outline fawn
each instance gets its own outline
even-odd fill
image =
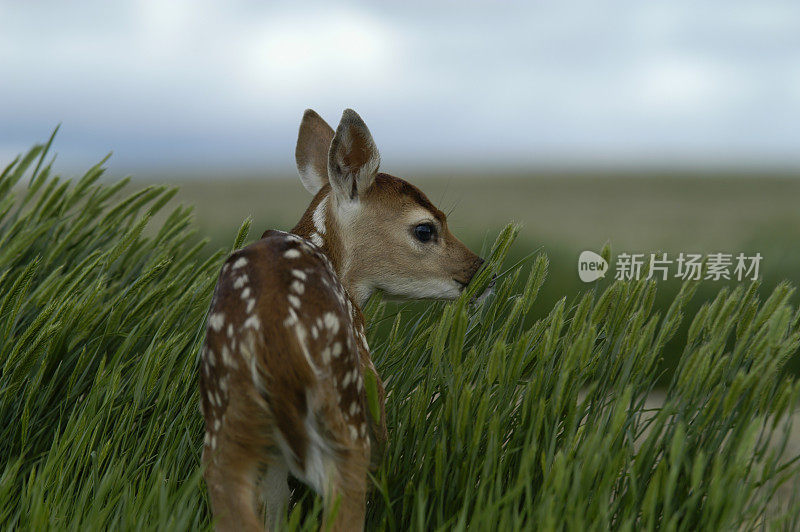
[[[200,392],[206,432],[202,454],[212,510],[219,530],[262,530],[265,517],[269,527],[279,526],[289,499],[287,479],[289,472],[324,497],[324,524],[334,530],[360,530],[364,526],[368,472],[371,450],[386,443],[384,388],[371,359],[360,308],[376,289],[399,297],[456,299],[484,262],[449,231],[446,218],[419,189],[401,179],[378,172],[380,156],[368,128],[355,111],[345,110],[336,132],[314,111],[306,110],[300,126],[295,158],[302,184],[315,197],[291,233],[267,230],[260,240],[230,255],[221,270],[210,307],[201,365]],[[368,411],[364,380],[367,373],[376,381],[380,405],[380,422]]]

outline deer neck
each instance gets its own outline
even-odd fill
[[[330,187],[326,185],[315,197],[300,220],[291,232],[310,241],[319,247],[330,260],[339,279],[351,298],[360,308],[366,303],[372,293],[372,288],[366,283],[360,281],[356,272],[350,266],[350,260],[351,252],[348,248],[346,240],[342,238],[342,229],[332,213],[340,206],[331,205],[335,198],[330,193]]]

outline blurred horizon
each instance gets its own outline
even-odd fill
[[[7,163],[62,124],[54,147],[61,172],[82,171],[113,150],[109,165],[117,173],[254,173],[291,176],[297,127],[305,107],[315,108],[334,128],[344,107],[356,108],[370,127],[388,172],[471,170],[483,174],[536,171],[682,170],[796,172],[800,167],[800,3],[787,1],[669,2],[547,2],[498,6],[482,2],[381,4],[263,3],[252,1],[131,0],[111,3],[96,0],[68,3],[46,0],[20,3],[0,0],[0,158]]]

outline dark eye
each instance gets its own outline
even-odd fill
[[[427,242],[431,240],[435,235],[435,229],[433,225],[428,223],[418,224],[414,229],[414,234],[417,239],[422,242]]]

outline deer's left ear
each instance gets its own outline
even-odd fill
[[[328,159],[328,176],[332,188],[339,197],[344,199],[355,200],[369,189],[373,183],[380,164],[380,155],[373,139],[365,123],[355,111],[348,109],[343,112],[342,118],[331,143]]]
[[[298,172],[303,186],[312,194],[316,194],[328,181],[327,171],[329,147],[334,136],[334,131],[314,110],[306,109],[299,130],[295,154]]]

